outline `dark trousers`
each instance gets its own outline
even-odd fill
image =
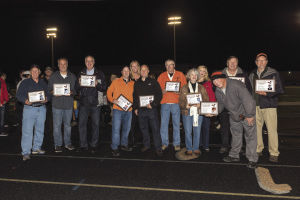
[[[140,129],[138,121],[138,115],[137,117],[133,111],[132,114],[131,128],[130,130],[128,140],[129,138],[129,144],[132,145],[136,145],[138,141],[138,138]]]
[[[209,148],[209,137],[210,131],[209,133],[210,129],[210,118],[208,117],[203,116],[203,118],[201,130],[201,146],[203,146],[203,148]]]
[[[229,115],[227,111],[224,111],[219,114],[221,127],[221,133],[222,147],[229,147],[230,128]]]
[[[160,150],[161,148],[161,140],[159,122],[158,117],[158,113],[156,108],[152,108],[154,109],[139,109],[138,116],[138,118],[140,129],[143,135],[143,145],[146,147],[150,147],[150,143],[149,126],[150,126],[152,132],[154,145],[156,150]]]
[[[5,109],[5,105],[1,106],[0,107],[0,133],[2,133],[4,128],[4,121]]]
[[[16,104],[16,109],[17,123],[19,123],[21,126],[22,122],[23,110],[24,105],[20,102],[17,101]]]
[[[90,146],[92,147],[96,147],[98,143],[99,137],[100,110],[99,107],[95,106],[85,106],[81,105],[79,111],[79,125],[80,143],[80,147],[85,148],[89,147],[88,146],[87,130],[88,118],[90,114],[92,126],[91,125],[91,130],[92,138],[91,136]]]

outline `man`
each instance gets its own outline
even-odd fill
[[[180,89],[187,83],[185,75],[181,72],[175,70],[175,62],[170,59],[165,61],[166,72],[163,72],[158,78],[158,82],[162,90],[163,96],[161,103],[161,123],[160,132],[162,140],[162,150],[164,150],[168,147],[169,143],[168,131],[170,114],[172,114],[173,134],[173,144],[175,151],[180,151],[180,117],[179,96],[179,92],[172,92],[166,91],[166,82],[180,82]]]
[[[6,78],[6,74],[4,73],[0,73],[0,136],[8,136],[8,134],[4,132],[4,124],[5,110],[5,106],[6,104],[9,100],[9,96],[8,94],[6,82],[5,83]]]
[[[48,66],[48,67],[45,68],[43,80],[48,84],[48,82],[53,73],[53,68]]]
[[[96,87],[90,87],[80,86],[79,89],[80,102],[79,115],[79,125],[80,143],[80,147],[79,151],[88,151],[87,129],[88,117],[90,115],[92,122],[91,132],[92,136],[90,141],[91,153],[95,153],[98,142],[99,136],[99,126],[100,108],[96,105],[98,105],[98,91],[103,92],[106,90],[106,85],[104,73],[96,68],[95,67],[95,61],[94,57],[89,55],[85,57],[85,63],[86,67],[80,72],[79,81],[81,75],[87,75],[96,76]]]
[[[255,168],[258,160],[258,156],[256,152],[257,140],[256,136],[255,115],[255,102],[251,95],[242,82],[237,80],[233,80],[228,78],[220,71],[219,71],[212,74],[212,79],[214,84],[217,88],[215,93],[219,106],[219,113],[225,108],[229,111],[230,125],[230,129],[232,134],[232,138],[231,149],[228,156],[224,157],[223,161],[228,162],[240,162],[239,154],[242,146],[243,128],[245,132],[244,132],[246,143],[246,156],[249,161],[247,167],[251,168]]]
[[[45,103],[49,100],[50,94],[49,96],[47,85],[44,81],[39,78],[40,73],[40,69],[37,65],[33,65],[30,70],[31,78],[26,79],[22,81],[17,92],[16,96],[18,100],[24,104],[23,114],[22,129],[22,134],[21,145],[22,149],[23,161],[30,159],[30,154],[43,154],[46,152],[40,148],[43,142],[44,134],[44,127],[46,116],[46,108]],[[40,102],[36,102],[30,101],[28,94],[32,92],[37,92],[41,91],[45,93],[44,99]]]
[[[226,77],[233,78],[241,78],[246,86],[249,92],[251,93],[252,89],[251,84],[247,75],[238,65],[238,58],[235,56],[229,56],[226,63],[227,65],[228,66],[223,69],[222,73],[226,75]],[[222,154],[227,152],[229,148],[230,144],[229,143],[230,133],[229,120],[229,116],[228,112],[225,108],[221,114],[220,112],[219,118],[220,116],[221,129],[221,133],[222,147],[221,147],[219,152]]]
[[[279,73],[274,69],[268,66],[268,57],[266,53],[261,53],[256,56],[256,62],[257,68],[253,71],[251,73],[249,77],[251,83],[253,88],[253,94],[255,98],[256,102],[256,115],[257,137],[257,154],[261,155],[264,148],[263,140],[262,135],[262,128],[265,121],[265,123],[268,131],[269,151],[270,156],[268,161],[274,162],[278,162],[279,151],[278,150],[278,144],[277,121],[277,110],[278,96],[284,92],[282,84],[280,78]],[[260,79],[275,79],[275,92],[256,92],[255,89],[256,80]]]
[[[51,92],[53,96],[52,97],[52,102],[53,124],[54,147],[56,153],[62,152],[62,135],[61,131],[62,127],[61,126],[63,121],[64,133],[64,145],[66,149],[71,151],[75,149],[74,148],[71,143],[71,125],[73,106],[74,95],[76,95],[75,88],[76,76],[69,71],[68,70],[68,60],[65,58],[59,58],[58,61],[58,65],[59,71],[54,72],[50,78],[48,84],[48,88]],[[70,84],[70,93],[67,93],[67,95],[59,94],[60,95],[54,94],[54,84]]]
[[[120,139],[121,137],[121,150],[126,151],[132,151],[132,148],[128,147],[128,135],[131,127],[132,111],[132,106],[128,109],[120,107],[118,99],[121,95],[127,99],[127,105],[133,103],[133,96],[134,82],[130,78],[130,72],[129,67],[125,66],[121,71],[122,77],[115,79],[109,87],[107,91],[107,97],[110,102],[113,103],[112,134],[112,145],[111,143],[112,155],[116,157],[121,155],[118,149],[120,144]],[[122,135],[120,136],[120,131],[122,125]]]
[[[134,96],[133,104],[133,108],[135,113],[138,117],[139,124],[141,131],[143,134],[143,147],[140,151],[145,152],[150,149],[151,145],[150,144],[149,125],[150,126],[153,136],[154,145],[158,156],[162,156],[161,143],[161,139],[159,129],[158,107],[162,98],[162,92],[160,86],[156,80],[148,77],[149,69],[147,65],[141,65],[141,78],[137,80],[134,85],[134,89],[133,98]],[[148,105],[141,105],[140,99],[143,95],[145,97],[149,96],[153,96],[154,99],[149,101]]]

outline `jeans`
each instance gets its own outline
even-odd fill
[[[201,131],[201,137],[200,142],[202,143],[200,143],[203,147],[205,149],[209,148],[209,137],[210,131],[209,133],[210,129],[210,118],[208,117],[203,116],[202,126]]]
[[[21,143],[22,151],[22,155],[29,155],[31,152],[31,150],[35,151],[41,149],[42,143],[43,143],[44,133],[44,128],[46,116],[46,108],[45,106],[35,107],[24,105],[23,113],[22,128],[22,134]]]
[[[173,134],[173,146],[177,146],[180,145],[180,109],[178,104],[162,104],[161,107],[161,123],[160,132],[162,140],[162,144],[166,146],[170,145],[169,144],[169,137],[168,133],[169,123],[170,113],[172,114]]]
[[[79,109],[79,125],[80,143],[80,147],[83,148],[88,148],[87,131],[88,116],[91,115],[92,125],[91,129],[92,128],[91,132],[92,136],[90,144],[90,146],[94,148],[95,147],[97,146],[99,138],[99,128],[100,116],[100,112],[99,107],[95,106],[87,106],[81,105]]]
[[[117,150],[119,145],[120,145],[120,137],[121,137],[121,145],[124,146],[128,146],[128,137],[131,126],[132,112],[130,111],[122,111],[115,109],[113,109],[112,128],[112,142],[111,147],[113,150]],[[120,135],[121,125],[122,127],[122,136],[121,136]]]
[[[4,129],[4,123],[5,109],[5,105],[1,106],[0,107],[0,133],[2,133]]]
[[[143,135],[143,145],[146,147],[150,148],[150,143],[149,126],[150,126],[152,134],[153,134],[153,140],[156,151],[161,149],[161,139],[159,129],[159,124],[158,113],[156,108],[151,108],[153,109],[139,109],[138,114],[138,119],[140,128]]]
[[[52,106],[53,120],[53,130],[54,142],[55,146],[62,146],[62,137],[61,126],[63,121],[64,129],[64,145],[66,146],[71,145],[71,125],[72,113],[72,109],[68,110],[62,109],[57,109],[53,107]]]
[[[200,139],[201,133],[201,127],[203,118],[204,117],[199,115],[198,118],[198,125],[197,127],[193,127],[193,116],[185,115],[183,114],[182,116],[185,133],[185,139],[186,147],[188,151],[192,151],[199,150]],[[192,137],[192,133],[193,131],[193,135]]]

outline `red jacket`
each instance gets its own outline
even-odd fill
[[[209,101],[211,102],[215,102],[216,101],[215,94],[212,88],[212,82],[210,81],[206,81],[204,82],[200,82],[200,84],[204,86],[209,97]]]
[[[6,84],[4,80],[0,78],[1,86],[0,102],[0,104],[4,104],[4,102],[7,103],[9,99],[8,97],[8,93]]]

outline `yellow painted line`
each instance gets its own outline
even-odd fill
[[[190,160],[190,161],[169,160],[144,159],[126,158],[118,158],[102,157],[82,156],[72,156],[54,155],[31,155],[31,157],[48,158],[58,158],[77,159],[81,159],[100,160],[107,160],[126,161],[146,162],[152,162],[171,163],[178,163],[195,164],[199,164],[218,165],[225,165],[244,166],[248,164],[246,163],[236,163],[216,162],[195,161]],[[277,167],[296,168],[300,168],[300,166],[298,165],[290,165],[270,164],[262,164],[258,163],[259,166],[270,167]],[[0,156],[21,156],[21,154],[4,153],[0,153]]]
[[[211,191],[192,190],[178,189],[159,188],[145,187],[126,186],[110,185],[93,184],[81,183],[64,182],[44,181],[34,180],[16,179],[0,178],[0,181],[7,182],[27,183],[40,184],[58,185],[71,186],[91,187],[98,188],[118,189],[133,190],[148,191],[169,192],[185,193],[196,194],[218,195],[232,196],[249,197],[273,198],[288,199],[300,199],[300,197],[296,196],[271,195],[254,194],[240,193],[219,192]]]

